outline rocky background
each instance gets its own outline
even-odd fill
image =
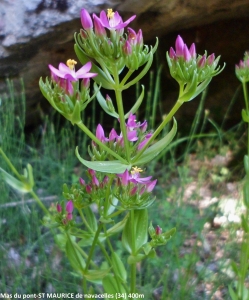
[[[75,58],[73,48],[73,34],[81,28],[80,17],[80,9],[84,7],[91,13],[98,13],[105,8],[112,8],[119,11],[124,20],[134,14],[138,16],[130,26],[136,30],[142,28],[146,44],[155,44],[155,36],[158,36],[160,41],[158,53],[157,65],[163,63],[162,82],[162,95],[165,112],[169,110],[177,96],[177,85],[169,76],[165,58],[165,53],[174,43],[176,37],[179,33],[188,45],[195,41],[197,48],[197,52],[201,54],[206,50],[211,54],[221,55],[221,63],[226,62],[226,68],[220,75],[213,79],[208,92],[205,107],[209,109],[211,116],[220,123],[239,83],[234,74],[234,66],[242,58],[245,51],[249,49],[249,0],[165,0],[81,0],[0,0],[0,97],[6,93],[6,78],[13,78],[18,93],[19,78],[23,78],[25,86],[28,104],[27,111],[27,127],[32,128],[39,122],[41,109],[46,112],[49,110],[46,100],[42,97],[38,87],[38,81],[40,77],[50,75],[47,66],[50,63],[56,66],[60,61],[64,61],[69,58]],[[241,91],[234,107],[228,117],[228,124],[232,125],[237,123],[240,119],[240,112],[243,105],[243,100]],[[192,101],[183,108],[177,117],[181,120],[191,120],[195,112],[199,101]],[[156,63],[153,70],[157,71]],[[146,78],[143,83],[147,85]]]

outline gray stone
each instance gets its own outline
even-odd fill
[[[23,77],[25,84],[28,102],[28,112],[30,116],[28,120],[36,119],[37,104],[42,98],[38,86],[39,76],[45,76],[49,74],[47,66],[50,62],[56,66],[60,61],[64,61],[68,58],[75,58],[73,48],[73,34],[81,29],[80,16],[80,10],[84,7],[91,13],[98,13],[101,9],[111,8],[118,10],[124,19],[136,13],[137,17],[131,25],[135,30],[142,29],[145,41],[155,41],[155,36],[161,37],[159,55],[165,64],[165,52],[174,41],[176,36],[180,31],[187,38],[186,43],[195,42],[201,50],[218,51],[225,52],[224,59],[232,61],[231,70],[234,70],[234,65],[242,56],[248,44],[248,26],[243,26],[239,24],[248,24],[249,0],[226,1],[222,0],[142,0],[84,0],[0,0],[0,95],[6,88],[5,79]],[[234,34],[235,28],[238,24],[238,33]],[[224,98],[224,91],[221,90],[221,94]],[[227,89],[226,83],[223,90]],[[233,88],[232,83],[229,88]],[[207,35],[209,40],[205,39]],[[220,26],[221,30],[216,26]],[[211,45],[211,49],[207,48]]]

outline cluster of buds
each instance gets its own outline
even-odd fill
[[[91,169],[86,170],[86,175],[90,181],[86,182],[83,178],[79,178],[79,184],[73,184],[69,190],[68,186],[65,184],[63,187],[63,197],[68,198],[73,199],[74,205],[77,209],[82,209],[88,206],[94,202],[98,204],[102,201],[100,200],[105,198],[105,189],[109,180],[108,176],[104,176],[102,172],[97,174],[97,172]]]
[[[119,200],[123,209],[143,209],[148,207],[154,202],[155,198],[151,198],[151,194],[158,180],[151,180],[152,176],[144,177],[140,175],[143,170],[141,168],[133,167],[131,171],[126,170],[123,174],[118,174],[117,176],[118,178],[116,186],[116,190],[114,192],[115,197]]]
[[[115,12],[111,9],[107,9],[107,12],[101,10],[99,17],[95,14],[93,14],[93,19],[85,9],[81,9],[81,21],[83,29],[81,29],[80,33],[76,38],[77,45],[86,56],[86,57],[95,59],[101,66],[103,69],[103,64],[111,74],[113,74],[112,67],[114,63],[120,73],[122,71],[125,65],[132,70],[136,70],[150,59],[149,53],[154,53],[156,49],[157,45],[151,50],[148,46],[144,46],[141,28],[136,35],[134,30],[128,27],[128,35],[124,33],[124,29],[128,24],[134,20],[136,16],[134,15],[124,22],[118,12]]]
[[[126,125],[126,130],[127,138],[130,143],[130,150],[131,156],[136,154],[140,150],[141,150],[150,138],[152,134],[151,132],[146,132],[147,128],[147,120],[141,123],[136,121],[136,115],[130,114],[127,120]],[[98,124],[96,131],[96,136],[98,140],[105,144],[111,149],[117,153],[122,157],[125,157],[124,143],[124,139],[122,133],[118,135],[115,129],[111,129],[108,137],[105,136],[104,130],[101,124]],[[89,153],[94,160],[100,161],[105,160],[107,156],[106,152],[98,147],[94,141],[92,143],[92,152]]]
[[[58,203],[56,204],[56,208],[57,214],[55,218],[55,221],[60,224],[63,225],[69,225],[70,223],[73,219],[73,215],[74,205],[72,200],[70,200],[66,202],[65,208],[62,208],[62,205]]]
[[[214,53],[208,56],[206,52],[204,55],[197,55],[195,46],[194,42],[189,49],[179,34],[175,44],[175,51],[171,46],[169,53],[167,51],[166,56],[170,71],[171,76],[177,81],[182,89],[180,92],[180,97],[183,92],[185,92],[191,89],[191,93],[188,93],[188,97],[184,97],[187,99],[186,101],[193,99],[198,94],[206,87],[213,77],[219,74],[222,70],[218,64],[220,57],[219,55],[216,59]],[[203,84],[200,89],[200,84],[204,82],[207,84]],[[199,89],[196,88],[199,86]]]
[[[151,222],[150,225],[148,229],[149,234],[151,238],[151,241],[148,243],[147,248],[148,249],[147,251],[152,248],[154,248],[158,246],[165,245],[168,241],[174,234],[176,230],[177,229],[173,228],[170,230],[166,232],[163,232],[161,227],[157,225],[155,229],[152,224]]]
[[[87,105],[93,98],[89,95],[90,78],[97,76],[97,73],[93,73],[89,72],[92,66],[91,62],[88,62],[77,71],[75,71],[75,66],[77,63],[75,60],[69,59],[66,64],[62,63],[59,64],[58,69],[49,64],[49,68],[51,73],[51,82],[47,79],[45,83],[41,79],[39,83],[41,90],[43,94],[55,109],[61,113],[65,117],[71,121],[72,123],[76,123],[80,119],[79,115],[82,110],[84,110]]]
[[[235,67],[235,73],[238,79],[242,82],[248,82],[249,80],[249,52],[245,52],[243,60],[240,60],[239,65],[238,63]]]

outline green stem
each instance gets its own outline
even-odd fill
[[[40,199],[32,189],[30,192],[30,193],[34,199],[35,199],[37,203],[41,208],[44,212],[45,214],[50,215],[50,214],[49,212]]]
[[[135,71],[130,69],[126,74],[125,76],[122,80],[120,84],[121,88],[122,87],[124,86],[126,82],[133,73]]]
[[[131,239],[132,255],[134,255],[134,257],[136,253],[135,238],[135,229],[133,225],[134,225],[134,210],[132,210],[130,211],[131,223],[131,229],[132,227],[131,234]],[[132,263],[134,264],[131,264],[131,278],[130,289],[130,293],[135,293],[136,289],[136,263]]]
[[[243,91],[244,95],[245,104],[246,108],[246,112],[248,116],[249,115],[249,111],[248,98],[248,94],[247,89],[246,82],[242,82]],[[249,157],[249,122],[248,124],[247,122],[248,127],[247,131],[248,129],[247,144],[247,154]]]
[[[89,252],[88,258],[86,262],[85,271],[86,272],[88,268],[92,257],[95,249],[95,247],[98,241],[98,237],[101,231],[103,224],[101,223],[99,223],[97,230],[95,234],[94,239]]]
[[[177,100],[177,101],[169,113],[158,127],[145,145],[137,154],[134,158],[133,160],[134,164],[141,156],[149,146],[155,139],[167,124],[175,114],[177,111],[181,106],[184,102]]]
[[[77,123],[77,126],[82,130],[97,144],[111,155],[116,158],[120,161],[125,164],[128,162],[119,155],[104,144],[99,140],[97,138],[82,122],[79,123]]]
[[[122,97],[122,93],[121,84],[120,86],[118,71],[116,66],[115,65],[113,69],[113,73],[115,84],[115,92],[116,100],[118,111],[120,124],[121,130],[123,137],[124,141],[124,145],[126,154],[126,158],[129,163],[130,163],[130,159],[129,142],[127,137],[127,133],[125,121]]]
[[[19,179],[20,180],[22,180],[22,177],[15,168],[9,159],[4,152],[0,146],[0,152],[6,162],[12,171]]]

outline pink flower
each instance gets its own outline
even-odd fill
[[[154,180],[146,184],[146,191],[148,192],[152,192],[152,191],[154,188],[157,182],[157,179]]]
[[[63,63],[61,63],[59,64],[59,68],[57,69],[51,65],[49,65],[49,69],[51,70],[52,74],[57,76],[60,78],[66,79],[70,81],[78,81],[78,79],[83,78],[89,78],[94,77],[98,75],[97,73],[89,73],[90,70],[92,65],[91,66],[91,62],[88,62],[76,72],[75,72],[74,68],[70,67],[69,67]]]
[[[130,178],[128,170],[126,169],[124,173],[122,174],[117,175],[119,176],[121,180],[121,184],[124,186],[127,186],[129,181],[129,176]]]
[[[97,139],[98,139],[102,142],[105,142],[109,140],[105,137],[103,127],[102,128],[101,124],[98,124],[96,131],[96,135]]]
[[[115,130],[116,129],[112,129],[109,134],[109,141],[112,141],[116,139],[117,137],[118,139],[118,135]]]
[[[133,16],[126,21],[124,23],[121,17],[117,11],[115,12],[113,12],[110,8],[107,13],[107,15],[105,11],[101,11],[99,19],[96,15],[94,15],[94,19],[97,19],[102,25],[104,27],[110,30],[113,30],[125,28],[129,23],[135,19],[136,15]]]
[[[142,140],[139,144],[137,148],[139,150],[143,148],[149,139],[152,135],[153,134],[149,133],[145,136],[144,140]]]

